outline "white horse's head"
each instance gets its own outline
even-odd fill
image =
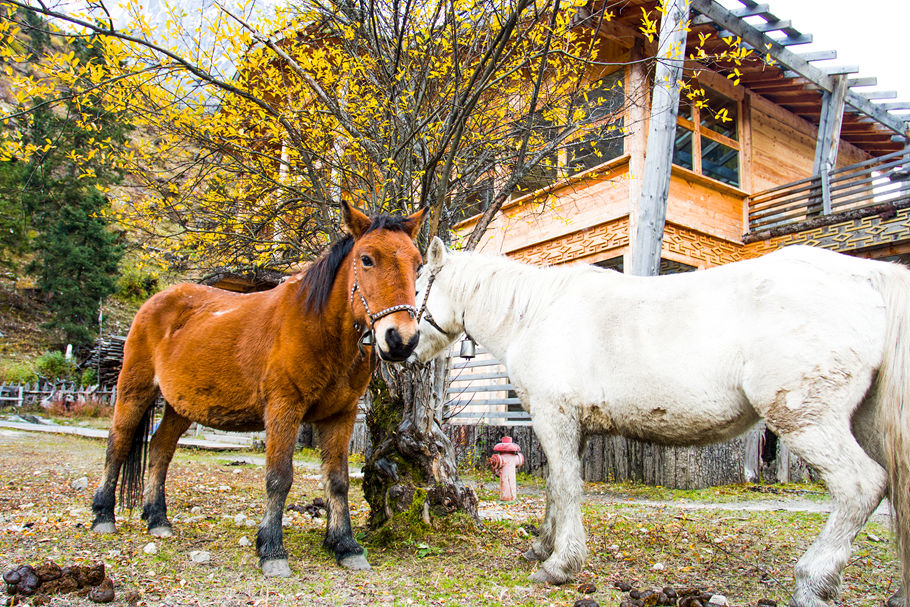
[[[456,306],[449,288],[446,269],[452,257],[441,240],[436,236],[431,243],[427,252],[426,259],[417,279],[417,295],[414,301],[421,302],[425,301],[424,309],[419,326],[419,343],[409,358],[411,362],[417,361],[424,363],[434,358],[447,349],[460,337],[464,330],[463,319],[463,311]]]

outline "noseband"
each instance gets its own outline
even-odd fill
[[[362,355],[364,346],[372,346],[373,342],[372,337],[373,327],[377,321],[384,317],[399,311],[407,311],[411,317],[419,319],[418,311],[416,307],[408,304],[399,304],[383,309],[376,313],[372,312],[360,286],[357,271],[357,262],[356,255],[353,264],[353,269],[354,279],[351,291],[349,297],[349,302],[353,308],[353,299],[355,293],[359,296],[368,318],[369,326],[365,328],[360,337],[358,342]],[[360,324],[355,322],[354,327],[357,332],[361,330]]]

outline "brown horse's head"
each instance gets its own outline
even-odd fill
[[[363,326],[372,326],[379,355],[385,360],[399,362],[407,359],[418,342],[419,334],[415,317],[416,272],[421,262],[421,256],[414,242],[426,213],[426,208],[406,217],[377,216],[371,219],[357,209],[342,203],[344,225],[355,241],[348,258],[352,268],[349,277],[348,288],[356,322]]]

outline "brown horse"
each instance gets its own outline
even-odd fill
[[[172,536],[171,523],[167,520],[164,490],[166,474],[179,437],[193,421],[218,429],[266,432],[266,509],[257,534],[257,550],[265,576],[289,576],[291,572],[283,545],[282,518],[285,501],[292,483],[292,455],[300,422],[313,423],[318,430],[327,513],[327,530],[323,546],[333,551],[340,565],[354,570],[370,567],[352,533],[348,503],[348,448],[359,401],[370,379],[373,346],[384,360],[399,362],[407,359],[419,340],[414,302],[416,273],[421,257],[414,242],[427,209],[403,218],[382,215],[371,218],[343,203],[342,214],[348,234],[333,244],[327,254],[304,271],[270,291],[241,295],[194,284],[178,284],[150,298],[137,313],[126,341],[103,477],[93,502],[95,532],[114,532],[115,490],[121,474],[120,503],[132,507],[141,500],[146,454],[149,462],[149,478],[142,515],[152,536]],[[159,391],[166,401],[163,417],[149,443],[151,412]],[[364,345],[366,334],[371,334],[376,346]]]

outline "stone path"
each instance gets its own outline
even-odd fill
[[[48,423],[34,423],[26,421],[14,421],[0,420],[0,429],[5,429],[26,432],[32,432],[73,435],[93,439],[107,439],[108,431],[100,429],[75,426],[70,426]],[[223,451],[246,450],[250,448],[249,443],[243,443],[223,441],[217,441],[188,437],[182,437],[177,444],[181,446],[206,450]]]

